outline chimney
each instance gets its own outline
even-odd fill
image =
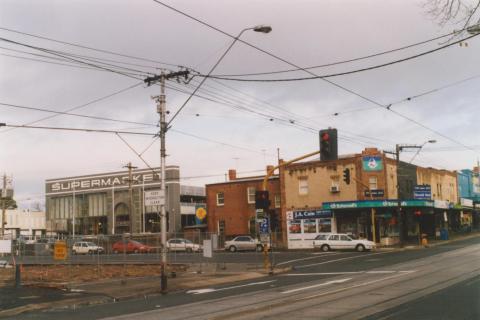
[[[266,167],[266,171],[267,175],[269,171],[270,173],[271,169],[272,171],[274,167],[273,165],[267,165]]]
[[[236,178],[236,170],[234,169],[229,169],[228,171],[229,181],[236,180],[237,176]]]

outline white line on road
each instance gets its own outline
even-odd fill
[[[300,258],[286,261],[276,264],[277,266],[286,264],[294,262],[308,260],[321,258],[324,255],[328,254],[329,256],[341,254],[341,253],[328,252],[326,253],[311,253],[316,255],[317,256],[302,258]]]
[[[353,278],[344,278],[346,279],[341,279],[329,281],[327,282],[309,286],[289,290],[281,292],[284,294],[305,290],[322,286],[325,286],[330,284],[334,284],[343,283],[352,279]]]
[[[296,266],[295,268],[297,269],[306,268],[308,267],[320,265],[327,264],[339,261],[348,260],[364,257],[370,256],[383,254],[390,253],[390,251],[386,251],[384,252],[372,253],[364,255],[359,255],[353,256],[337,259],[327,261],[305,265]]]
[[[362,271],[342,272],[332,272],[312,273],[294,273],[284,274],[281,276],[314,276],[333,275],[337,275],[358,274],[383,274],[404,273],[410,273],[415,271],[405,271],[385,270],[374,270],[372,271]]]
[[[233,289],[250,286],[264,284],[274,282],[277,280],[268,280],[270,281],[257,282],[234,286],[230,287],[222,288],[217,289],[213,288],[196,289],[187,291],[186,293],[193,294],[201,294],[219,291],[221,291]]]

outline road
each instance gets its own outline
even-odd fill
[[[360,253],[353,252],[303,253],[289,259],[282,259],[279,264],[294,267],[289,273],[225,285],[208,287],[165,295],[81,308],[75,311],[63,310],[18,316],[14,319],[98,319],[102,318],[135,319],[246,319],[362,319],[473,319],[471,315],[478,315],[478,297],[480,269],[480,237],[426,249],[398,251],[387,251]],[[455,294],[466,299],[450,299]],[[428,313],[420,317],[422,307]]]

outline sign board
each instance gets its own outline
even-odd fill
[[[379,171],[383,170],[383,166],[382,157],[380,156],[365,156],[362,158],[363,170],[366,171]]]
[[[196,218],[198,218],[200,220],[204,220],[207,215],[207,211],[206,211],[205,207],[201,206],[199,207],[197,207],[195,212]]]
[[[54,247],[54,260],[66,260],[67,256],[67,246],[65,241],[56,241]]]
[[[259,224],[260,233],[269,233],[269,220],[270,219],[266,218]]]
[[[10,240],[0,240],[0,253],[11,253],[12,241]]]
[[[370,197],[370,193],[372,197],[384,197],[384,190],[382,189],[373,189],[371,190],[365,190],[364,194],[365,194],[366,197]]]
[[[414,199],[429,200],[431,199],[431,186],[429,185],[415,185],[414,188],[413,193]]]
[[[448,209],[449,207],[449,202],[445,200],[434,200],[434,207],[437,208],[444,209]]]
[[[297,220],[298,219],[311,219],[320,218],[331,218],[332,216],[332,211],[330,210],[306,210],[302,211],[294,211],[293,214],[293,219]]]
[[[212,258],[213,256],[213,252],[212,247],[213,249],[212,240],[203,240],[203,256],[208,258]]]
[[[265,217],[265,214],[263,209],[256,209],[256,218],[257,220],[262,219]]]
[[[156,190],[152,190],[146,191],[144,193],[144,198],[145,196],[144,202],[145,206],[154,206],[165,205],[165,194],[163,190],[159,189],[154,189]]]
[[[460,201],[461,205],[465,207],[472,207],[473,209],[474,203],[473,205],[473,200],[464,198],[461,198]]]
[[[366,201],[356,201],[334,202],[323,202],[323,209],[344,209],[367,208],[373,208],[398,207],[398,200],[368,200]],[[400,202],[401,207],[434,207],[434,202],[430,200],[404,200]]]

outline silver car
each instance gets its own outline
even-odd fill
[[[226,241],[225,244],[225,250],[232,252],[241,251],[246,251],[250,250],[255,251],[263,251],[263,244],[261,243],[257,240],[249,236],[237,236],[237,237],[230,241]]]

